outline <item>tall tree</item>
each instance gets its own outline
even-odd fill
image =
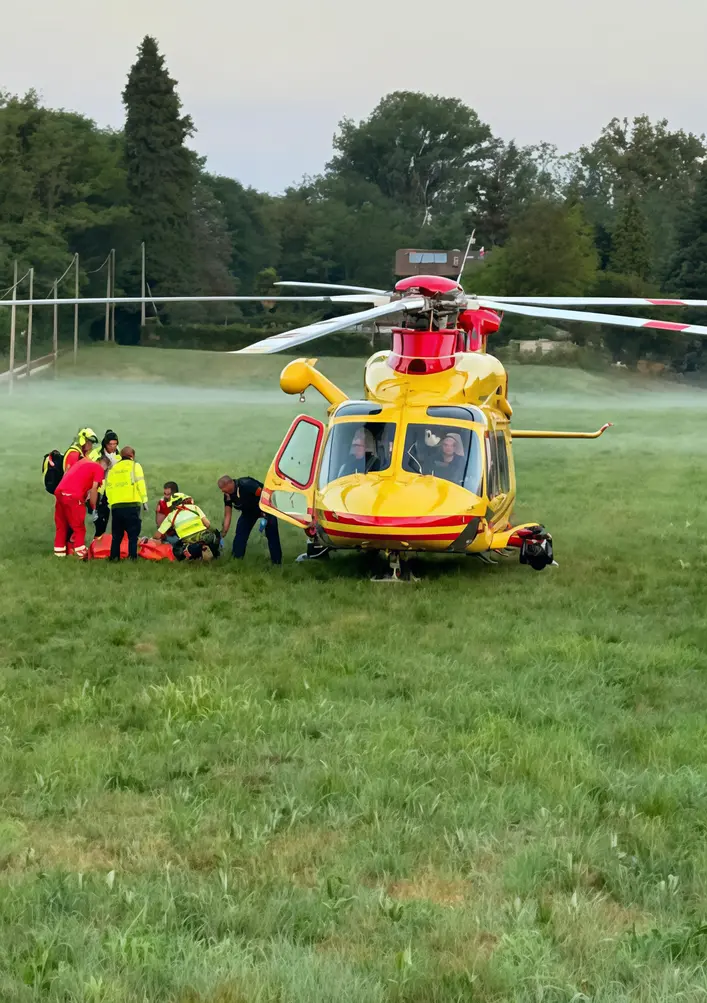
[[[645,281],[650,278],[652,257],[647,223],[638,198],[633,192],[627,196],[619,213],[615,230],[612,237],[612,246],[610,261],[612,271],[622,275],[635,276]]]
[[[586,223],[580,206],[546,199],[537,199],[511,224],[509,238],[504,247],[495,250],[487,265],[476,274],[479,291],[501,295],[586,295],[596,280],[597,258],[590,227]]]
[[[459,100],[406,91],[392,93],[383,98],[368,119],[357,124],[348,118],[343,120],[334,139],[335,155],[328,166],[329,172],[343,176],[354,175],[377,186],[382,195],[410,207],[418,226],[437,213],[468,201],[480,182],[481,169],[492,152],[491,132],[474,111]]]
[[[486,246],[503,244],[507,238],[511,221],[537,192],[538,170],[533,158],[533,150],[529,148],[519,148],[513,140],[508,144],[498,141],[479,187],[477,205],[471,208],[477,231],[478,241]]]
[[[671,258],[665,285],[675,293],[688,298],[703,299],[707,298],[707,164],[702,166],[694,194],[678,226],[676,248]]]
[[[169,74],[154,38],[146,35],[139,49],[138,59],[131,69],[122,97],[126,108],[125,147],[128,192],[135,222],[137,240],[146,242],[148,279],[153,293],[168,295],[181,293],[193,286],[195,257],[193,221],[194,197],[198,168],[195,156],[185,145],[185,140],[195,132],[191,118],[181,113],[181,102],[176,91],[176,82]]]
[[[280,252],[278,231],[272,218],[272,206],[277,200],[253,189],[245,187],[236,180],[222,176],[205,175],[204,180],[221,205],[231,245],[230,269],[238,282],[240,291],[245,294],[251,293],[256,275],[262,270],[277,263]]]
[[[575,175],[575,183],[583,201],[587,217],[600,233],[614,231],[622,203],[629,193],[634,193],[640,200],[650,238],[651,272],[662,275],[674,239],[677,221],[683,205],[690,197],[694,189],[701,162],[707,151],[704,138],[681,130],[672,131],[665,120],[654,123],[645,115],[629,120],[612,119],[594,143],[580,148]]]

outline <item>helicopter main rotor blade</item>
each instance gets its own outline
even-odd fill
[[[318,289],[328,289],[354,292],[369,293],[380,295],[393,296],[390,291],[375,288],[350,285],[310,282],[288,281],[277,281],[274,285],[286,287],[296,287]]]
[[[661,306],[707,307],[707,300],[693,300],[658,298],[590,297],[518,297],[495,296],[492,298],[505,303],[518,303],[532,305],[546,305],[552,307],[589,306]]]
[[[327,321],[321,321],[272,336],[229,354],[273,354],[328,334],[343,330],[350,326],[403,311],[414,312],[424,309],[427,304],[425,298],[421,296],[405,298],[367,310],[361,311]]]
[[[485,297],[475,299],[479,306],[497,311],[517,314],[549,320],[578,322],[608,325],[630,328],[648,329],[678,333],[707,336],[707,326],[637,318],[617,315],[559,309],[555,310],[490,299]]]
[[[64,298],[0,299],[0,307],[23,307],[28,306],[129,304],[198,303],[279,302],[288,303],[304,302],[317,303],[368,303],[373,301],[374,297],[367,295],[335,296],[249,296],[223,295],[221,296],[192,296],[112,297],[70,297]],[[390,301],[387,295],[376,298],[386,303]]]

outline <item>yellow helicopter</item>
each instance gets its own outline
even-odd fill
[[[502,311],[537,317],[707,334],[707,328],[558,308],[590,305],[707,305],[700,301],[535,297],[529,299],[468,297],[457,280],[439,275],[411,275],[397,283],[393,292],[353,286],[288,282],[281,285],[323,288],[356,295],[331,297],[339,301],[374,302],[373,308],[276,335],[239,351],[243,354],[273,353],[356,324],[402,313],[402,324],[392,328],[392,350],[374,353],[365,364],[364,397],[353,401],[316,368],[316,359],[299,358],[285,366],[279,381],[284,393],[302,395],[313,386],[328,402],[328,425],[303,413],[293,421],[269,469],[261,497],[262,510],[306,531],[308,550],[298,560],[321,558],[336,550],[378,551],[389,560],[389,575],[378,580],[398,581],[411,576],[404,563],[411,553],[428,552],[471,555],[493,564],[493,553],[519,553],[520,562],[538,571],[555,564],[551,534],[538,522],[513,523],[516,482],[512,448],[514,438],[589,439],[601,436],[610,423],[593,432],[522,430],[511,428],[512,410],[508,400],[508,376],[501,362],[486,352],[487,337],[499,329]]]
[[[578,310],[567,307],[649,306],[707,307],[706,300],[575,297],[487,297],[467,295],[460,284],[463,265],[455,279],[443,274],[412,274],[400,280],[392,291],[356,286],[309,282],[282,282],[277,285],[327,291],[327,295],[126,297],[4,300],[0,306],[37,306],[240,301],[302,301],[335,304],[372,303],[370,308],[268,337],[233,354],[273,354],[359,324],[401,314],[401,323],[392,328],[392,350],[374,353],[365,366],[363,399],[351,400],[316,368],[316,359],[297,358],[283,369],[279,382],[284,392],[302,397],[310,386],[318,390],[328,402],[328,427],[312,416],[300,415],[294,420],[268,471],[261,497],[262,510],[304,530],[309,545],[298,561],[327,557],[331,551],[354,549],[380,553],[389,559],[390,573],[384,580],[398,581],[406,577],[404,563],[411,553],[428,552],[471,555],[495,564],[492,555],[519,552],[520,562],[538,571],[555,563],[551,534],[538,522],[513,524],[516,484],[512,448],[514,438],[588,439],[601,436],[610,423],[591,433],[512,429],[507,374],[500,361],[487,353],[487,337],[499,329],[503,312],[545,319],[660,330],[707,336],[707,327]]]

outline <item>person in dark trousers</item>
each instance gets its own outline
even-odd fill
[[[107,429],[100,445],[95,447],[89,455],[92,460],[99,462],[103,456],[108,460],[108,470],[120,461],[120,455],[118,451],[119,439],[116,433],[112,429]],[[105,483],[103,489],[99,492],[98,501],[96,509],[97,517],[94,522],[94,537],[99,538],[106,531],[110,516],[110,507],[105,492]]]
[[[119,561],[121,544],[125,533],[128,538],[128,555],[131,560],[138,560],[138,543],[141,527],[141,510],[147,511],[148,507],[147,493],[143,471],[141,465],[135,461],[135,450],[128,445],[121,450],[119,462],[109,470],[106,480],[106,494],[111,511],[112,531],[110,561]]]
[[[264,531],[268,544],[271,561],[275,565],[282,565],[282,554],[277,519],[273,516],[264,514],[260,508],[260,500],[263,484],[255,479],[249,477],[235,478],[225,475],[218,480],[218,486],[224,495],[225,505],[223,526],[220,537],[224,540],[230,528],[233,508],[237,509],[240,513],[236,527],[232,547],[232,555],[236,560],[244,557],[249,537],[256,523],[261,519],[265,521]]]

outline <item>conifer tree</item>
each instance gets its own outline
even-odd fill
[[[147,279],[154,294],[173,295],[188,292],[195,258],[192,223],[194,192],[198,174],[196,158],[184,143],[194,130],[190,116],[181,114],[181,102],[176,91],[176,82],[170,77],[154,38],[145,35],[123,93],[123,100],[126,108],[125,147],[128,191],[138,239],[146,243]]]
[[[627,197],[619,214],[613,235],[610,259],[611,271],[622,275],[635,276],[647,280],[651,273],[651,255],[650,240],[646,220],[638,199],[635,193],[631,192]]]
[[[670,292],[687,298],[702,299],[707,298],[707,163],[701,169],[694,193],[685,211],[677,232],[676,249],[672,257],[665,285]]]

